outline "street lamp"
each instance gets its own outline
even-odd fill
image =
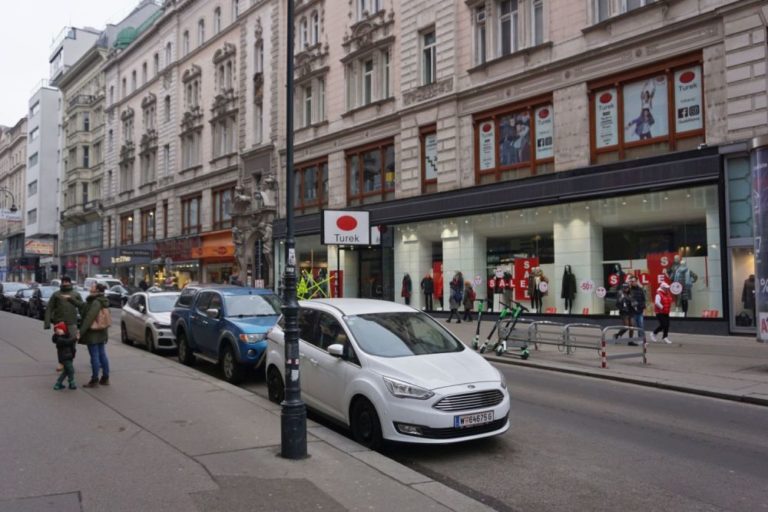
[[[298,327],[298,304],[296,292],[296,262],[293,217],[293,149],[294,135],[293,131],[294,75],[294,0],[287,0],[287,32],[286,129],[286,251],[285,271],[283,277],[284,288],[282,309],[285,321],[284,325],[285,377],[285,397],[282,403],[281,422],[281,454],[283,458],[295,460],[307,457],[306,408],[301,398],[300,385]]]
[[[11,206],[9,210],[12,214],[18,211],[18,209],[15,204],[15,200],[14,196],[11,191],[7,188],[5,187],[0,187],[0,192],[3,192],[9,196],[10,196],[11,200]]]

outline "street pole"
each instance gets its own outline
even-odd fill
[[[285,386],[285,397],[282,403],[281,424],[281,454],[283,458],[295,460],[307,457],[306,412],[305,405],[301,399],[299,366],[298,315],[298,304],[296,292],[296,262],[293,220],[294,216],[293,181],[293,149],[294,135],[293,131],[294,73],[294,0],[287,0],[287,44],[286,117],[286,250],[285,272],[283,276],[284,288],[282,311],[284,316]]]

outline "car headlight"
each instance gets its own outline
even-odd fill
[[[506,379],[504,375],[501,371],[497,369],[497,371],[499,375],[501,388],[503,389],[507,389],[507,384]]]
[[[157,322],[153,322],[153,326],[158,329],[170,329],[170,325]]]
[[[266,334],[262,333],[257,334],[240,334],[239,337],[240,341],[247,343],[253,343],[261,341],[266,339]]]
[[[425,400],[434,396],[434,393],[426,389],[404,382],[383,376],[383,379],[387,388],[393,396],[400,398],[408,398],[421,400]]]

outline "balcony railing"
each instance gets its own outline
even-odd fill
[[[77,95],[70,99],[69,104],[69,109],[79,106],[88,106],[92,104],[96,100],[96,96],[92,95],[85,95],[81,94]]]

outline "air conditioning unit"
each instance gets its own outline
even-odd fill
[[[484,8],[482,9],[477,9],[475,13],[476,23],[477,24],[481,24],[485,22],[486,20],[486,12]]]

